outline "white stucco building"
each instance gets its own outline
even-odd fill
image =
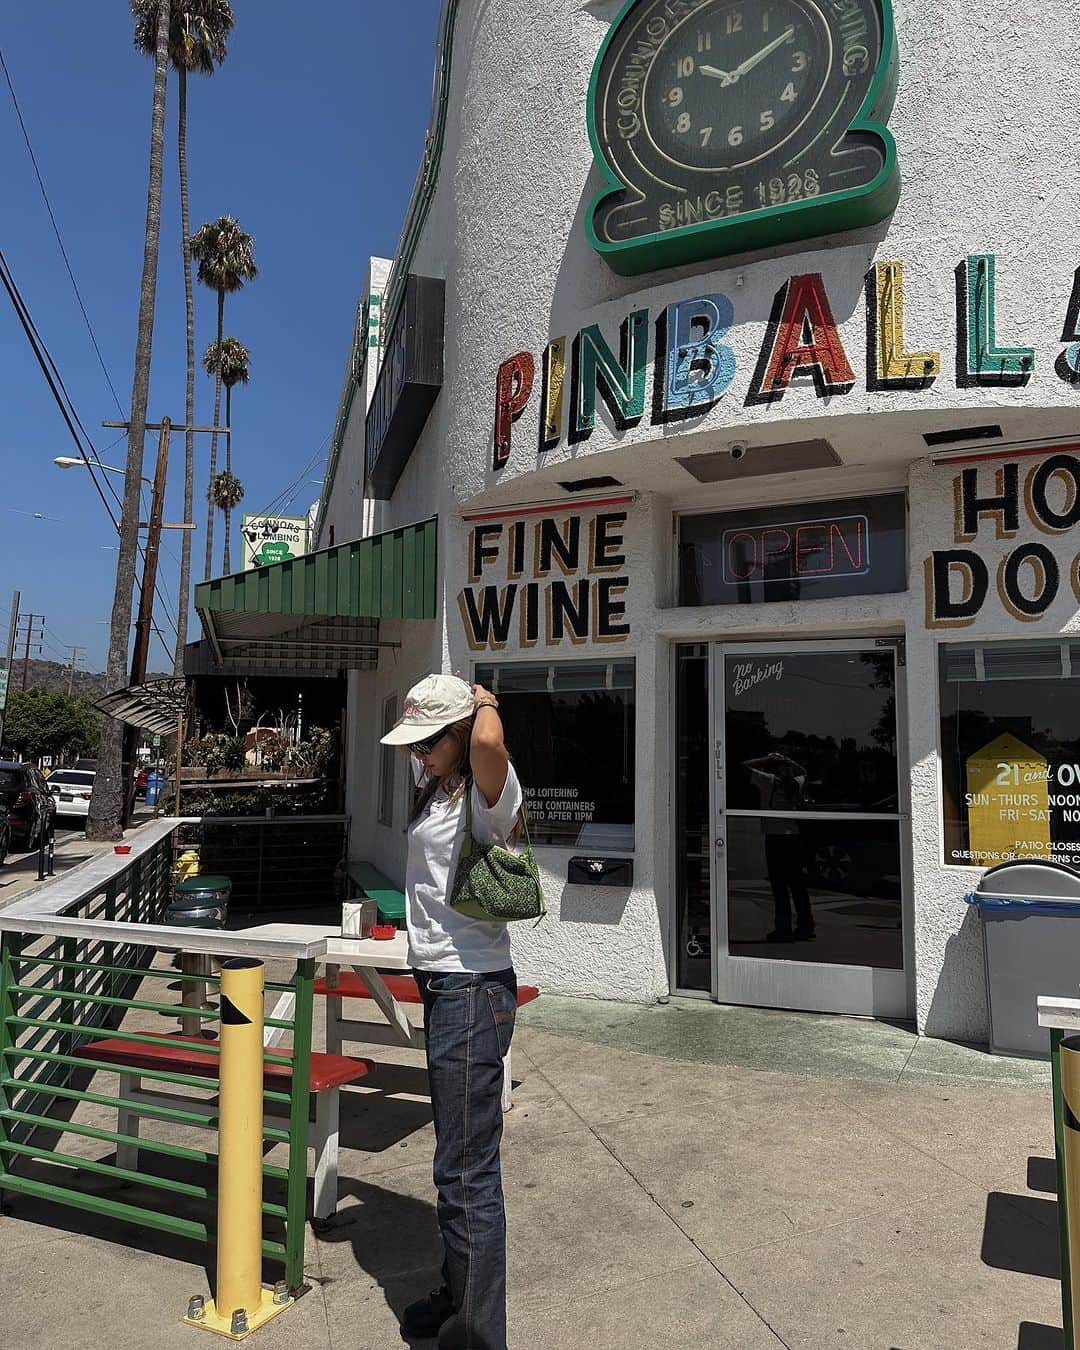
[[[433,618],[380,621],[377,667],[349,671],[350,850],[399,880],[404,872],[407,768],[377,745],[407,686],[433,668],[479,676],[496,687],[529,799],[551,916],[513,934],[519,972],[548,991],[646,1002],[679,990],[732,1002],[915,1018],[928,1034],[986,1039],[979,918],[963,901],[986,867],[1018,853],[1080,861],[1080,505],[1080,262],[1073,235],[1078,191],[1066,154],[1080,80],[1063,0],[1018,15],[878,0],[507,0],[446,2],[428,147],[394,260],[373,260],[349,363],[314,548],[327,550],[434,518],[437,541]]]

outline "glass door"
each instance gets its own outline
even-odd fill
[[[908,983],[905,974],[907,863],[906,816],[899,768],[902,727],[898,695],[896,646],[872,641],[816,644],[714,645],[712,656],[712,712],[714,737],[713,836],[714,995],[722,1002],[899,1017],[909,1016]]]

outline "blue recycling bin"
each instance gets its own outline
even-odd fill
[[[146,797],[146,805],[151,806],[156,805],[162,794],[165,782],[164,775],[153,769],[147,776]]]

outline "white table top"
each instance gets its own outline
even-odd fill
[[[407,948],[407,934],[403,931],[397,932],[394,938],[386,940],[362,939],[341,936],[340,926],[280,923],[241,929],[244,936],[270,941],[290,939],[306,942],[326,941],[326,954],[316,959],[324,963],[354,966],[368,966],[392,969],[408,969]]]

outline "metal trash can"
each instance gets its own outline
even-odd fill
[[[982,920],[991,1052],[1046,1057],[1049,1053],[1047,1033],[1037,1025],[1037,999],[1040,994],[1080,997],[1080,871],[1054,862],[1032,859],[1007,862],[987,870],[976,891],[964,898],[981,912]]]
[[[182,927],[223,928],[227,920],[229,900],[231,892],[231,880],[223,876],[193,876],[177,884],[174,888],[172,899],[165,912],[164,921],[168,925]]]

